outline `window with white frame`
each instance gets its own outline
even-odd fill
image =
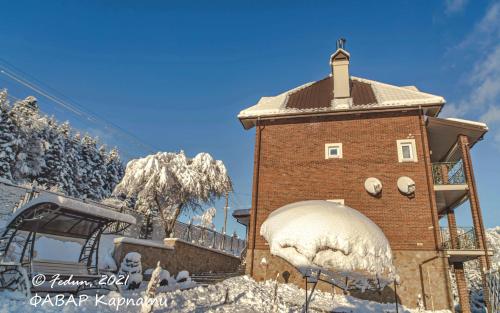
[[[415,139],[405,139],[403,140],[397,140],[398,161],[401,162],[416,162],[419,160],[417,159],[416,146]]]
[[[336,158],[342,158],[342,143],[328,143],[330,144],[325,144],[325,159]]]

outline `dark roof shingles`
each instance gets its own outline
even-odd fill
[[[286,108],[297,109],[304,109],[327,108],[331,106],[331,101],[333,98],[333,86],[332,77],[327,77],[292,93],[288,97]],[[355,80],[351,80],[351,92],[353,100],[353,106],[373,104],[377,102],[374,93],[370,84]]]

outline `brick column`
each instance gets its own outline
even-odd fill
[[[463,263],[453,263],[456,284],[459,297],[459,302],[462,309],[462,313],[471,313],[470,306],[469,293],[466,282],[464,269],[463,267]]]
[[[441,176],[443,181],[442,180],[442,184],[449,184],[448,175],[448,168],[447,164],[441,164],[440,167]]]
[[[478,198],[475,180],[470,153],[468,137],[464,135],[459,135],[458,141],[462,155],[463,167],[464,173],[469,190],[469,201],[476,239],[476,242],[479,248],[485,252],[484,256],[479,257],[480,270],[482,275],[483,295],[484,300],[488,308],[489,313],[489,298],[488,287],[485,272],[485,268],[487,271],[490,267],[490,261],[486,253],[487,249],[486,243],[485,232],[483,224],[482,216]]]
[[[449,210],[447,213],[447,218],[448,222],[449,232],[451,247],[452,249],[456,249],[459,247],[458,244],[458,238],[457,240],[458,235],[456,221],[454,210]]]

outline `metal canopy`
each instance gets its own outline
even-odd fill
[[[0,239],[0,265],[7,261],[16,262],[30,269],[34,254],[34,248],[36,240],[38,234],[43,234],[84,239],[78,262],[87,266],[89,274],[98,274],[98,252],[100,236],[105,233],[113,233],[121,231],[137,221],[133,216],[115,211],[93,203],[83,201],[44,191],[42,194],[28,202],[14,212]]]
[[[7,227],[42,234],[54,235],[77,238],[88,238],[98,229],[106,225],[117,222],[125,225],[135,224],[136,220],[133,216],[121,213],[92,204],[79,201],[78,200],[54,194],[43,194],[18,209],[13,215]]]

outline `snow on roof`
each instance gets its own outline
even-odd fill
[[[446,120],[458,122],[471,125],[478,126],[485,128],[487,131],[488,129],[488,128],[487,124],[480,122],[468,120],[456,118],[446,118]]]
[[[434,104],[438,105],[446,103],[443,97],[419,91],[415,86],[407,86],[401,87],[383,83],[377,81],[351,76],[352,83],[364,83],[369,85],[375,97],[374,101],[357,105],[353,105],[352,109],[361,109],[387,107],[429,105]],[[293,108],[287,106],[290,95],[295,94],[311,86],[312,87],[323,82],[327,78],[314,82],[310,82],[293,89],[284,92],[276,96],[266,97],[262,97],[255,105],[243,110],[239,113],[238,118],[243,119],[294,113],[313,112],[326,112],[335,111],[335,108],[331,106],[317,105],[317,103],[311,103],[310,107],[304,108]],[[314,88],[309,90],[305,101],[316,101],[317,95],[312,94],[320,92],[323,93],[326,91],[322,88]],[[328,96],[333,97],[333,92],[329,92]],[[323,99],[326,95],[320,95]]]
[[[94,204],[88,203],[71,198],[65,197],[64,196],[50,193],[42,193],[41,195],[25,204],[14,212],[11,217],[11,222],[22,213],[39,204],[46,203],[51,203],[68,210],[84,214],[127,223],[132,224],[136,224],[136,218],[130,215],[118,212]]]
[[[396,278],[395,271],[392,261],[392,252],[388,241],[381,229],[372,221],[358,211],[346,206],[324,200],[311,200],[298,202],[286,205],[272,212],[261,227],[260,233],[269,243],[271,253],[285,259],[304,273],[311,269],[319,269],[339,273],[356,281],[377,277],[388,282]]]

